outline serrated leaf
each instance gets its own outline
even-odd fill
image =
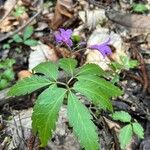
[[[123,92],[117,87],[110,82],[105,80],[106,79],[103,79],[97,76],[89,75],[81,75],[76,78],[81,82],[81,80],[84,84],[85,81],[89,83],[89,84],[91,83],[93,84],[98,88],[109,97],[118,96],[122,95]]]
[[[127,125],[120,130],[119,136],[119,140],[121,149],[125,149],[125,148],[129,143],[130,142],[131,142],[133,132],[132,134],[132,127],[130,123],[129,125]]]
[[[32,117],[32,124],[33,130],[36,134],[37,131],[41,142],[41,146],[43,147],[47,145],[48,140],[52,138],[53,132],[54,130],[55,132],[56,124],[56,123],[58,119],[58,114],[61,106],[63,102],[64,97],[66,92],[66,90],[61,88],[56,88],[58,87],[54,86],[47,89],[39,96],[37,101],[34,107]]]
[[[78,92],[80,92],[80,93],[88,98],[88,100],[92,101],[92,103],[93,103],[97,106],[105,110],[107,109],[111,111],[113,110],[112,104],[106,94],[104,94],[100,89],[99,90],[95,84],[84,81],[85,82],[79,82],[79,81],[75,83],[73,89]]]
[[[43,63],[42,63],[37,66],[33,69],[36,73],[41,73],[48,77],[54,79],[55,81],[58,77],[59,72],[58,71],[58,67],[56,63],[50,62],[45,62]]]
[[[92,117],[87,109],[78,99],[73,93],[69,93],[68,98],[68,116],[70,125],[73,127],[73,130],[75,134],[78,138],[83,148],[84,146],[85,150],[97,150],[99,149],[98,136],[96,132],[96,127],[92,121]]]
[[[10,90],[8,94],[10,96],[18,96],[27,94],[31,93],[36,90],[49,85],[53,83],[48,79],[43,76],[32,75],[31,77],[24,78],[23,80],[19,80]]]
[[[19,43],[23,42],[22,38],[17,34],[13,36],[13,40],[18,43]]]
[[[79,72],[78,75],[100,75],[98,76],[102,75],[105,75],[105,73],[102,69],[102,67],[101,69],[98,65],[94,64],[87,64],[85,65],[84,65],[81,67]]]
[[[75,59],[69,58],[62,58],[61,60],[60,58],[59,65],[61,69],[62,69],[73,76],[75,69],[77,65],[77,61]]]
[[[23,39],[26,40],[31,37],[32,33],[33,35],[34,30],[33,26],[27,26],[23,33]]]
[[[122,122],[130,122],[131,120],[131,118],[130,114],[124,111],[117,111],[112,114],[112,118],[115,120],[118,120]]]
[[[35,46],[39,43],[38,42],[37,40],[29,39],[25,41],[24,40],[24,44],[28,46]]]
[[[143,128],[139,123],[135,122],[136,123],[132,123],[133,128],[133,132],[140,138],[143,139],[144,137],[144,129]]]

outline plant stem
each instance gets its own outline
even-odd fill
[[[75,77],[71,77],[67,83],[68,86],[70,83],[74,78]]]
[[[68,84],[58,81],[55,83],[62,85],[63,85],[69,90],[70,89],[68,85]]]

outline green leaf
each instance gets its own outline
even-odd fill
[[[123,64],[119,64],[118,62],[112,61],[110,65],[110,67],[115,71],[119,71],[117,70],[121,71],[123,68],[124,67]]]
[[[136,3],[134,4],[133,5],[133,11],[137,13],[143,13],[147,11],[148,11],[148,9],[145,4],[139,3],[140,4]]]
[[[69,58],[62,58],[61,60],[60,58],[59,65],[61,69],[62,69],[73,76],[75,69],[77,65],[77,61],[75,59]]]
[[[13,80],[14,78],[14,73],[12,69],[8,69],[4,71],[2,75],[2,78],[4,78],[8,80],[9,81]]]
[[[4,89],[5,88],[9,85],[8,81],[5,79],[1,79],[0,82],[0,90]]]
[[[129,63],[129,68],[133,68],[137,67],[138,63],[139,64],[137,60],[130,60]]]
[[[103,69],[98,66],[99,65],[93,64],[87,64],[85,65],[84,65],[81,67],[79,72],[78,75],[99,75],[99,76],[107,74],[102,70]]]
[[[133,132],[132,131],[132,127],[130,123],[129,125],[127,125],[120,130],[119,136],[119,140],[121,149],[125,149],[125,148],[131,141]]]
[[[6,43],[7,44],[3,44],[2,48],[5,49],[10,49],[10,44]]]
[[[13,11],[13,15],[16,17],[19,17],[25,13],[26,12],[26,8],[23,6],[17,6],[14,12]]]
[[[83,83],[86,81],[87,82],[90,84],[91,83],[95,85],[95,87],[99,88],[100,92],[101,91],[109,97],[115,96],[119,96],[122,95],[123,92],[117,87],[110,82],[105,80],[106,79],[103,79],[97,76],[89,75],[81,75],[76,78]]]
[[[38,42],[37,40],[29,39],[25,41],[24,40],[24,44],[28,46],[35,46],[39,43]]]
[[[107,95],[102,91],[99,89],[98,88],[96,84],[95,86],[95,84],[84,81],[85,82],[79,82],[79,81],[75,83],[73,87],[74,90],[81,93],[83,95],[87,97],[88,99],[89,100],[97,106],[105,110],[107,109],[111,111],[113,110],[112,104],[109,99]]]
[[[8,59],[7,57],[7,59],[0,61],[0,69],[3,69],[1,68],[5,69],[12,68],[12,66],[15,62],[15,60],[13,59]]]
[[[112,114],[112,118],[115,120],[118,120],[122,122],[130,122],[131,120],[131,118],[130,114],[124,111],[117,111]]]
[[[73,93],[69,93],[68,98],[68,116],[70,125],[73,127],[73,130],[75,134],[78,138],[83,148],[84,146],[85,150],[97,150],[99,149],[98,136],[96,132],[96,127],[92,121],[92,117],[87,109],[78,99]]]
[[[26,27],[26,28],[23,33],[23,37],[24,41],[31,37],[32,33],[33,35],[34,30],[33,26],[30,26]]]
[[[133,128],[133,132],[140,138],[143,139],[144,137],[144,129],[143,128],[139,123],[135,122],[136,123],[132,123]]]
[[[36,90],[49,85],[52,84],[50,80],[49,80],[43,76],[32,75],[31,77],[24,78],[23,80],[19,80],[10,90],[8,94],[10,96],[18,96],[27,94],[31,93]]]
[[[59,72],[58,71],[58,67],[56,63],[50,62],[45,62],[43,63],[42,63],[37,66],[33,69],[36,73],[41,73],[48,77],[54,79],[55,81],[58,77]]]
[[[122,62],[123,68],[122,69],[130,70],[128,69],[133,68],[137,66],[138,65],[138,61],[136,60],[129,60],[131,59],[127,56],[122,56],[120,57]]]
[[[23,39],[17,34],[12,37],[15,42],[19,43],[23,42]]]
[[[57,119],[58,119],[58,114],[64,98],[66,91],[65,89],[54,87],[56,86],[54,86],[47,89],[43,92],[42,92],[38,98],[38,99],[34,107],[32,117],[32,125],[34,133],[38,132],[39,137],[41,142],[41,146],[43,147],[47,145],[48,140],[52,138],[53,132],[54,131],[55,131]]]

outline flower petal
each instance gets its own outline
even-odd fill
[[[55,33],[55,39],[57,43],[58,43],[62,42],[62,38],[59,33]]]
[[[61,34],[64,34],[66,31],[62,28],[59,29]]]
[[[71,39],[69,39],[65,41],[66,45],[68,45],[70,48],[73,44],[73,43]]]
[[[93,49],[97,49],[98,50],[100,46],[98,45],[92,45],[88,48]]]
[[[71,37],[73,31],[71,29],[67,29],[65,34],[70,37]]]

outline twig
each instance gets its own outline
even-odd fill
[[[140,63],[140,69],[142,74],[143,82],[143,92],[146,92],[147,91],[149,87],[148,82],[148,76],[145,64],[144,60],[141,54],[140,54],[137,46],[136,43],[131,43],[131,49],[134,50],[133,55]]]
[[[4,37],[0,38],[0,42],[3,42],[1,41],[5,40],[10,37],[16,34],[23,29],[28,25],[41,13],[43,6],[43,0],[39,0],[40,2],[40,7],[37,13],[33,16],[23,25],[19,28],[13,32],[11,32],[5,35]]]

